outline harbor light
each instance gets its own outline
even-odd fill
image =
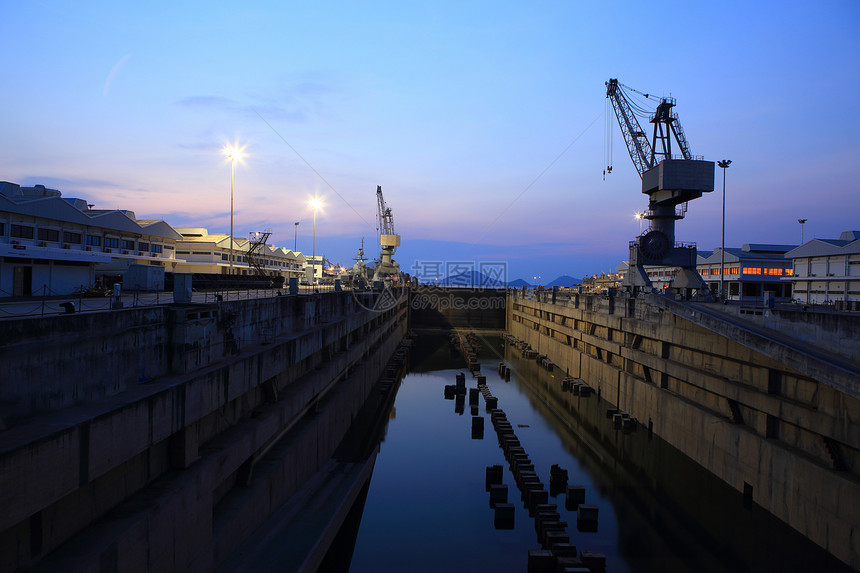
[[[312,255],[313,281],[315,285],[316,282],[316,271],[315,244],[315,226],[317,213],[324,205],[320,197],[315,196],[308,201],[308,205],[314,210],[313,225],[313,232]]]
[[[238,145],[228,146],[224,147],[222,151],[226,157],[230,160],[231,166],[231,181],[230,204],[230,237],[229,274],[233,274],[233,260],[234,256],[233,251],[233,224],[234,202],[234,182],[235,164],[237,160],[241,161],[245,157],[244,150],[244,146],[240,147]]]

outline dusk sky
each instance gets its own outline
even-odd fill
[[[627,257],[627,244],[640,230],[632,214],[648,205],[613,115],[613,173],[603,178],[607,110],[604,83],[610,78],[647,93],[673,96],[693,154],[712,160],[732,159],[727,175],[726,244],[800,242],[799,218],[807,218],[804,237],[836,238],[843,230],[860,229],[860,2],[600,2],[560,2],[245,2],[181,2],[113,3],[42,1],[1,3],[3,88],[0,92],[0,179],[27,185],[41,183],[104,208],[131,209],[140,218],[162,218],[175,227],[206,227],[212,232],[229,232],[230,165],[220,152],[225,144],[243,144],[248,156],[235,175],[235,236],[271,227],[273,244],[293,248],[295,220],[299,222],[298,250],[311,252],[312,212],[306,200],[317,193],[327,204],[316,220],[317,252],[348,266],[364,236],[366,251],[375,255],[376,186],[381,184],[403,244],[394,255],[406,272],[418,261],[508,261],[508,279],[592,274],[610,270]],[[722,172],[717,168],[715,192],[690,203],[688,216],[676,226],[677,240],[695,242],[701,251],[719,246]]]

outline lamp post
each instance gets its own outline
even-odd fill
[[[721,251],[720,276],[720,298],[726,301],[726,297],[724,289],[724,269],[725,229],[725,191],[726,171],[732,162],[731,160],[718,161],[718,166],[723,169],[722,209]]]
[[[314,212],[313,223],[313,231],[312,254],[313,283],[316,284],[316,273],[315,244],[315,226],[316,218],[318,210],[323,206],[322,201],[317,197],[315,197],[309,201],[309,205],[313,208]]]
[[[806,220],[808,219],[804,218],[802,219],[798,219],[798,223],[800,224],[801,228],[801,243],[799,244],[803,245],[804,241],[804,224],[808,221]]]
[[[229,270],[229,274],[233,275],[233,260],[234,256],[233,251],[233,224],[234,202],[234,181],[235,163],[238,158],[240,161],[243,156],[243,148],[224,146],[223,153],[231,160],[231,181],[230,204],[230,239]]]
[[[638,212],[638,211],[634,213],[634,217],[639,221],[639,234],[641,237],[642,231],[642,220],[644,217],[645,213],[643,212]]]
[[[297,247],[297,230],[300,222],[296,222],[294,223],[295,227],[294,242],[294,247],[293,251],[295,254]]]

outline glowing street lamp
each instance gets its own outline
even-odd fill
[[[645,214],[644,212],[638,212],[638,211],[634,213],[634,218],[638,220],[639,222],[639,234],[641,237],[642,231],[642,219],[644,218]]]
[[[229,274],[233,274],[233,224],[234,202],[234,180],[235,164],[237,160],[241,160],[244,156],[244,147],[232,146],[224,146],[223,151],[224,155],[230,159],[231,165],[231,182],[230,205],[230,244],[229,267]]]
[[[308,201],[308,205],[314,210],[313,227],[312,259],[312,264],[314,280],[314,285],[316,282],[316,269],[315,246],[315,228],[316,218],[318,210],[323,207],[323,203],[320,198],[315,196],[315,197]]]
[[[721,242],[720,284],[720,297],[725,300],[727,298],[724,291],[724,253],[725,243],[724,239],[725,231],[725,191],[726,171],[732,162],[731,160],[722,160],[718,162],[718,166],[723,169],[723,180],[722,203],[722,219]]]

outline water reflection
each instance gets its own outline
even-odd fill
[[[846,570],[827,554],[759,508],[744,509],[741,495],[641,427],[633,433],[616,430],[605,414],[609,404],[594,395],[585,399],[561,390],[561,381],[532,360],[524,360],[499,337],[485,337],[481,365],[488,387],[504,411],[542,483],[549,489],[551,465],[555,464],[568,471],[568,484],[585,486],[586,503],[599,507],[597,531],[578,531],[575,510],[565,509],[564,492],[552,491],[548,501],[557,505],[560,519],[567,522],[570,541],[580,550],[603,552],[609,571],[778,571]],[[466,415],[465,397],[445,398],[445,385],[453,385],[465,362],[442,335],[417,338],[408,375],[404,378],[395,402],[397,417],[390,419],[368,490],[349,571],[527,571],[528,550],[540,548],[534,521],[526,510],[482,399],[476,413],[470,404],[469,413],[485,418],[483,440],[473,433],[472,415]],[[497,530],[485,482],[487,467],[501,463],[509,502],[514,505],[513,528]],[[514,369],[509,383],[500,378],[495,367],[501,359]],[[466,388],[475,388],[476,380],[467,373]]]

